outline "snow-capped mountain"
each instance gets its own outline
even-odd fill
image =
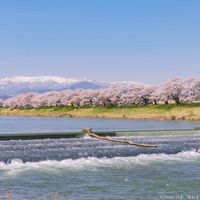
[[[145,85],[145,84],[129,81],[114,82],[110,83],[100,82],[88,80],[84,80],[70,79],[64,77],[52,76],[39,76],[33,77],[15,76],[17,77],[1,78],[0,79],[0,98],[6,98],[14,96],[21,93],[35,92],[42,93],[50,91],[58,91],[70,89],[94,89],[105,88],[110,86],[121,87],[119,86],[140,85],[138,86]]]
[[[78,88],[87,89],[94,89],[101,88],[109,86],[109,85],[110,84],[93,81],[85,80],[68,79],[63,77],[51,76],[42,76],[32,77],[16,76],[18,77],[14,77],[4,78],[0,79],[0,98],[4,98],[12,96],[14,96],[20,93],[33,92],[37,92],[41,93],[49,91],[56,91],[68,89],[80,89]]]

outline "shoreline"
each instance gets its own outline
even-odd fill
[[[32,108],[18,108],[14,109],[8,108],[0,108],[0,116],[14,116],[47,117],[61,117],[92,118],[102,118],[125,119],[138,119],[161,120],[183,120],[196,121],[200,121],[200,105],[182,105],[178,106],[174,105],[155,105],[143,106],[125,107],[121,108],[117,107],[80,107],[76,108],[68,107],[54,107]]]

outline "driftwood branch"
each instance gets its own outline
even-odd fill
[[[113,138],[100,136],[94,133],[91,128],[85,128],[81,131],[84,133],[89,135],[90,137],[102,140],[104,140],[112,142],[124,143],[130,145],[132,145],[140,147],[157,147],[157,145],[149,144],[145,144],[135,143],[131,141],[127,140],[111,139]]]

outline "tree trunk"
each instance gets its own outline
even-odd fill
[[[92,132],[92,129],[88,128],[85,128],[81,131],[84,133],[88,134],[90,137],[102,140],[110,141],[111,142],[115,142],[124,143],[130,145],[141,147],[157,147],[157,145],[149,144],[143,144],[135,143],[131,141],[127,140],[121,140],[113,139],[109,137],[105,137],[99,136]]]

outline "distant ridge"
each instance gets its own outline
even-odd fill
[[[55,76],[39,76],[33,77],[15,76],[17,77],[1,78],[0,81],[0,98],[5,98],[9,97],[14,96],[21,93],[34,92],[42,93],[50,91],[57,91],[69,89],[96,89],[106,87],[110,84],[108,84],[94,81],[86,80],[69,79],[67,78]]]
[[[98,89],[102,87],[102,86],[97,83],[90,82],[86,81],[80,81],[82,82],[75,83],[69,87],[71,88],[69,89],[80,89],[78,88],[83,89]]]
[[[83,80],[71,79],[63,77],[55,76],[38,76],[32,77],[18,76],[14,76],[16,77],[0,78],[0,98],[4,98],[3,99],[14,96],[21,93],[36,92],[40,93],[44,93],[50,91],[58,91],[70,89],[97,89],[104,88],[108,87],[112,85],[118,86],[123,85],[127,85],[131,84],[142,85],[139,83],[129,81],[125,82],[116,82],[110,83],[102,82],[87,80]]]

